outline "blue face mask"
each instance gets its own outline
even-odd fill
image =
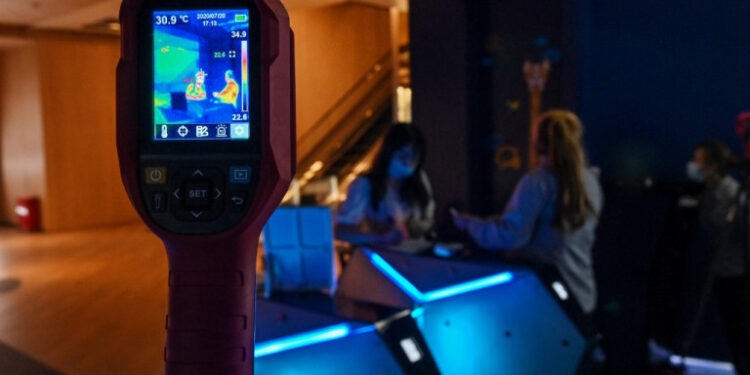
[[[395,157],[391,162],[389,169],[389,176],[395,179],[403,179],[407,178],[411,176],[415,173],[416,169],[415,167],[406,165],[397,159]]]
[[[687,163],[686,168],[686,173],[689,179],[695,182],[701,183],[705,181],[705,174],[698,165],[698,164],[692,161]]]

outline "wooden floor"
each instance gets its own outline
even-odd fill
[[[56,234],[22,234],[12,229],[0,229],[0,285],[8,286],[0,289],[0,341],[20,352],[67,375],[127,375],[161,374],[162,369],[167,275],[166,256],[160,241],[143,226],[136,225],[119,228]]]

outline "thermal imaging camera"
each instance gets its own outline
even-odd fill
[[[122,49],[117,71],[117,143],[122,179],[132,203],[144,222],[165,244],[169,262],[169,293],[165,358],[165,374],[253,374],[255,264],[258,239],[265,222],[282,199],[295,172],[296,158],[293,45],[293,36],[286,11],[279,0],[124,0],[120,13]]]

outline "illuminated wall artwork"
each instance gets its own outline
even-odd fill
[[[537,129],[537,121],[541,112],[542,104],[542,94],[548,79],[551,66],[550,60],[545,59],[538,63],[533,63],[529,60],[524,61],[523,70],[525,79],[530,96],[530,100],[529,104],[530,110],[529,143],[529,152],[528,156],[529,164],[529,169],[533,169],[537,163],[537,156],[535,152],[535,140]]]
[[[503,146],[498,148],[497,148],[494,154],[494,161],[499,170],[504,170],[521,170],[521,161],[520,152],[518,147],[510,146]]]

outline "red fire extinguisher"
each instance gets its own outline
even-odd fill
[[[36,231],[40,229],[39,210],[39,199],[35,197],[24,198],[18,199],[17,203],[14,209],[18,219],[18,227],[23,230],[32,231]]]

